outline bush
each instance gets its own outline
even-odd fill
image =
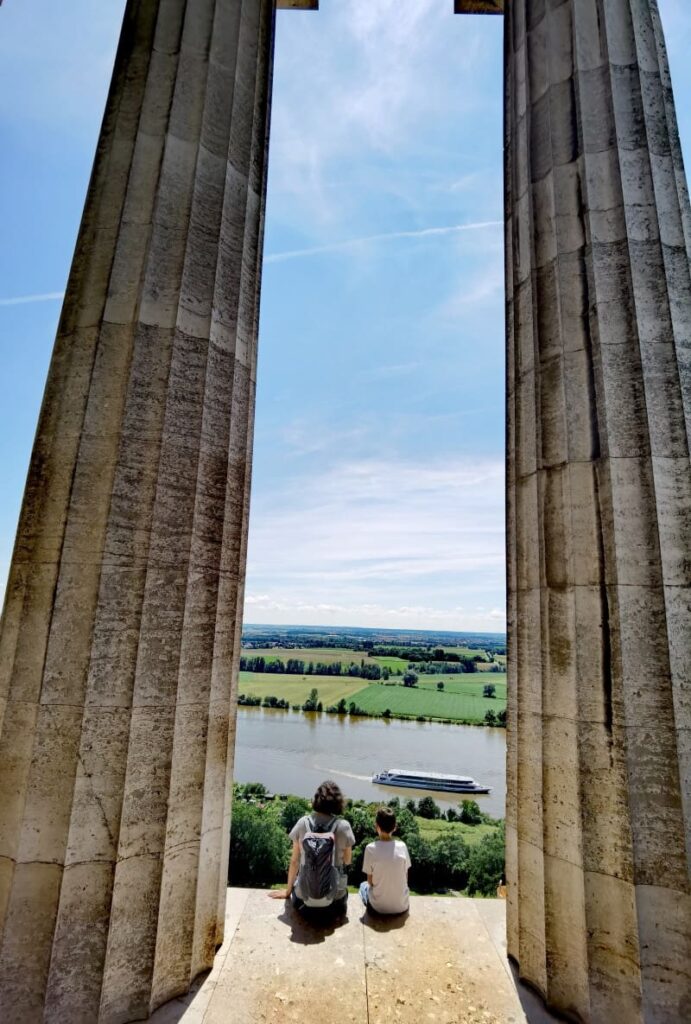
[[[468,881],[469,871],[469,849],[462,836],[455,832],[451,831],[443,834],[434,844],[436,875],[436,885],[440,888],[451,888],[461,890],[465,889]]]
[[[463,800],[460,809],[460,822],[470,825],[476,825],[482,823],[483,815],[477,802],[473,800]]]
[[[483,686],[483,696],[486,698],[494,698],[496,694],[496,686],[490,683]]]
[[[491,727],[496,726],[497,722],[497,718],[494,711],[492,709],[488,709],[485,714],[484,721],[486,725]]]
[[[444,682],[440,680],[437,684],[437,690],[441,692],[442,691],[444,690]]]
[[[303,798],[290,796],[286,801],[281,811],[280,818],[280,822],[286,832],[290,832],[299,819],[310,812],[311,808],[310,802]]]
[[[417,810],[418,816],[430,820],[438,819],[441,815],[440,808],[432,798],[427,795],[419,800]]]
[[[470,850],[468,864],[468,879],[467,886],[469,894],[479,893],[485,896],[495,896],[497,887],[505,874],[505,835],[503,824],[493,833],[484,837],[479,844]]]
[[[229,881],[232,886],[247,886],[270,887],[273,883],[284,881],[291,850],[291,844],[285,832],[273,814],[268,813],[260,807],[236,800],[233,810],[230,848]]]

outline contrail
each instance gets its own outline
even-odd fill
[[[46,293],[8,298],[0,298],[0,307],[19,305],[58,300],[64,299],[64,292],[52,292]]]
[[[303,249],[268,254],[265,258],[265,262],[270,263],[280,262],[292,259],[307,257],[324,253],[339,251],[367,243],[409,238],[418,238],[439,236],[491,228],[503,227],[503,221],[487,221],[407,231],[403,231],[366,236]]]

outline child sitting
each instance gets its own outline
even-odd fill
[[[396,816],[389,807],[380,807],[377,811],[375,821],[378,839],[367,846],[364,853],[363,870],[368,879],[360,886],[360,895],[365,905],[377,913],[390,915],[406,913],[409,908],[409,894],[407,876],[411,863],[409,853],[405,843],[393,837],[396,826]]]

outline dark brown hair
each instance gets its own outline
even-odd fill
[[[384,806],[380,806],[377,810],[375,819],[376,823],[383,832],[388,835],[392,833],[396,826],[396,817],[391,808]]]
[[[332,781],[326,779],[318,788],[314,796],[312,806],[315,811],[326,814],[339,815],[343,812],[345,801],[342,793],[338,785]]]

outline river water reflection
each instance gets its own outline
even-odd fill
[[[239,711],[235,771],[237,782],[261,781],[272,792],[311,796],[319,783],[328,777],[337,781],[348,798],[376,801],[397,795],[403,799],[425,795],[424,791],[385,787],[371,783],[373,773],[388,767],[444,772],[472,776],[479,782],[492,787],[491,794],[475,797],[484,811],[503,818],[505,809],[505,730],[479,727],[327,715],[317,715],[242,707]],[[435,800],[444,807],[457,806],[460,797],[442,793],[431,793]]]

